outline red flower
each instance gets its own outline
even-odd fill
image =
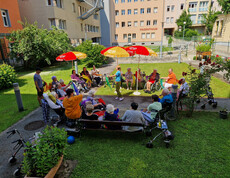
[[[214,61],[211,65],[211,66],[215,66],[216,65]]]
[[[216,66],[219,68],[220,68],[220,65]]]
[[[216,55],[216,57],[219,57],[219,55]]]
[[[203,65],[200,61],[199,66],[200,67]]]
[[[209,59],[211,58],[207,59],[207,63],[211,64],[211,59]]]

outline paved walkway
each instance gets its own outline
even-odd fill
[[[41,130],[45,128],[43,126],[42,128],[32,131],[28,131],[23,128],[29,123],[33,121],[38,121],[42,120],[42,110],[39,106],[39,108],[35,110],[25,117],[0,134],[0,143],[1,141],[0,148],[0,178],[11,178],[14,171],[19,165],[22,159],[22,154],[23,150],[21,150],[17,156],[18,160],[18,162],[14,165],[12,165],[8,164],[8,160],[14,151],[13,152],[13,148],[14,144],[11,144],[11,142],[18,139],[18,138],[17,134],[10,138],[7,138],[7,131],[15,129],[19,130],[26,140],[33,136],[34,132],[42,131]],[[145,97],[141,96],[137,97],[125,97],[124,101],[121,102],[117,100],[114,100],[114,96],[103,96],[103,98],[107,104],[112,104],[120,109],[120,115],[122,116],[125,111],[126,110],[130,108],[130,104],[131,102],[135,102],[139,103],[139,109],[146,108],[151,102],[151,98],[149,97]],[[214,109],[210,106],[207,104],[205,112],[206,111],[211,111],[216,112],[218,111],[220,107],[227,107],[229,111],[230,109],[230,99],[217,99],[218,104],[218,108]],[[106,73],[107,74],[111,73],[114,69],[116,65],[115,61],[112,62],[100,68],[101,73]],[[200,110],[198,105],[197,110]],[[51,113],[51,115],[53,114],[55,113]]]

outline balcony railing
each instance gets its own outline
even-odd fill
[[[206,7],[200,7],[199,10],[201,12],[207,12],[208,10],[208,8]]]
[[[189,8],[189,12],[197,12],[197,8]]]

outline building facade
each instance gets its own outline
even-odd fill
[[[73,45],[77,45],[88,38],[94,42],[100,42],[101,35],[100,30],[100,16],[99,12],[96,12],[85,19],[81,17],[94,7],[95,3],[95,0],[87,0],[86,2],[81,0],[18,0],[21,17],[23,21],[27,20],[29,23],[33,23],[37,21],[39,27],[43,27],[47,29],[52,29],[52,26],[55,26],[65,31],[68,35]]]
[[[211,9],[215,11],[220,11],[221,9],[221,8],[218,3],[217,0],[187,0],[186,3],[186,10],[190,13],[192,22],[192,28],[197,30],[200,33],[204,33],[205,29],[205,25],[202,22],[204,18],[203,19],[203,14],[207,14],[210,6],[211,6]]]
[[[173,35],[174,31],[178,29],[176,22],[176,20],[180,17],[181,13],[185,10],[186,0],[165,0],[164,11],[164,31],[166,35]]]
[[[161,39],[162,26],[163,18],[163,0],[111,0],[109,1],[104,1],[104,11],[101,11],[101,23],[105,23],[102,29],[108,31],[106,35],[110,35],[110,38],[106,37],[101,39],[106,38],[110,40],[110,45],[129,45],[133,44],[140,45],[148,45],[160,43]],[[104,42],[105,40],[101,40]]]
[[[22,25],[19,23],[17,22],[21,20],[21,19],[19,11],[19,8],[17,0],[0,0],[0,10],[1,14],[0,23],[0,60],[4,60],[8,58],[9,46],[8,40],[6,38],[11,32],[15,30],[22,29]]]

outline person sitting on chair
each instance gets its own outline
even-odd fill
[[[74,96],[74,90],[72,89],[67,89],[66,92],[67,95],[63,101],[63,105],[65,109],[65,113],[68,118],[71,119],[79,119],[81,117],[82,111],[80,107],[80,103],[82,100],[83,96],[82,94]]]
[[[92,78],[95,79],[97,86],[100,84],[101,78],[99,72],[98,68],[97,70],[94,64],[93,66],[93,69],[91,71]]]
[[[154,68],[153,73],[150,74],[149,79],[149,81],[148,79],[146,86],[147,84],[147,87],[145,91],[145,93],[149,93],[150,95],[151,91],[151,85],[158,81],[159,81],[159,72],[158,74],[156,68],[155,70]]]
[[[80,74],[82,77],[86,82],[88,86],[89,89],[91,86],[92,80],[90,75],[89,72],[88,72],[86,67],[83,67],[83,70]]]
[[[166,80],[167,81],[163,83],[163,86],[166,88],[171,88],[173,84],[176,84],[178,82],[176,78],[176,76],[173,72],[173,70],[171,67],[168,71],[169,73],[168,77],[163,77],[161,78]]]
[[[131,104],[131,109],[126,111],[121,120],[126,122],[137,123],[143,123],[144,125],[145,121],[141,112],[139,111],[137,111],[138,105],[137,103],[133,102]],[[143,127],[129,126],[123,126],[123,130],[129,131],[131,132],[138,131],[143,129]]]
[[[162,105],[159,101],[159,97],[156,95],[152,95],[152,99],[153,103],[149,105],[147,109],[150,113],[151,115],[151,119],[154,121],[158,112],[162,109]]]
[[[137,69],[139,70],[135,72],[135,76],[137,80],[138,78],[138,82],[139,88],[143,88],[144,86],[145,81],[142,73],[140,68]]]
[[[88,89],[86,86],[86,84],[84,80],[80,78],[82,77],[75,73],[77,72],[74,70],[72,70],[72,74],[71,77],[72,81],[76,81],[77,83],[81,84],[81,85],[85,90],[89,90]]]
[[[162,108],[164,108],[168,106],[173,103],[173,99],[171,94],[170,94],[168,89],[166,88],[164,88],[161,95],[164,97],[160,100],[161,105],[162,103]]]
[[[98,99],[100,98],[94,98],[95,94],[95,91],[94,90],[90,90],[88,94],[87,100],[90,100],[91,101],[93,106],[94,106],[94,109],[100,109],[100,110],[104,108],[106,107],[101,103],[96,101],[100,100]]]
[[[131,83],[131,87],[130,88],[132,88],[133,84],[133,73],[131,72],[131,68],[128,68],[126,73],[125,76],[127,88],[127,90],[129,90],[129,81]]]
[[[90,120],[98,120],[98,116],[97,115],[93,113],[94,107],[92,104],[87,104],[86,107],[86,114],[85,114],[83,119]],[[86,124],[85,126],[88,128],[100,128],[101,125],[99,124]]]
[[[186,83],[185,78],[181,78],[178,83],[181,85],[180,89],[178,91],[178,97],[177,97],[178,99],[180,95],[181,98],[188,96],[189,90],[189,86],[187,82]]]
[[[67,85],[65,84],[63,79],[60,79],[59,82],[63,88],[64,87]]]
[[[51,80],[52,78],[52,88],[56,88],[56,86],[58,82],[57,77],[56,76],[52,76]]]
[[[65,91],[70,85],[69,83],[68,85],[63,87],[61,84],[62,83],[57,83],[57,93],[59,97],[63,97],[66,96],[66,92]]]
[[[104,115],[104,120],[111,121],[120,121],[118,114],[114,113],[115,108],[114,107],[112,104],[108,104],[106,107],[106,111]],[[110,125],[106,126],[107,128],[113,130],[117,130],[121,129],[121,126],[111,126]]]

